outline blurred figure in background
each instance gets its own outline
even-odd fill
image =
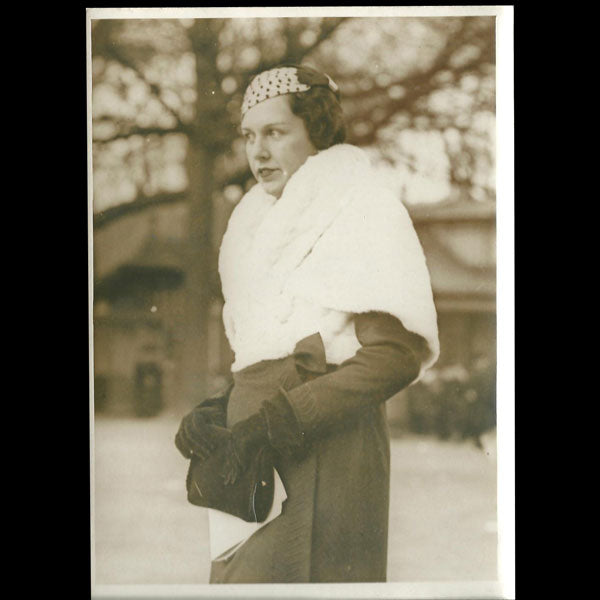
[[[478,448],[483,449],[481,437],[496,426],[496,366],[488,357],[481,355],[475,359],[470,370],[461,364],[454,363],[438,369],[430,369],[412,390],[408,397],[409,429],[415,433],[433,434],[440,439],[471,440]]]
[[[465,394],[466,404],[466,418],[462,431],[463,439],[471,439],[479,449],[483,449],[482,436],[496,426],[496,367],[488,357],[482,355],[477,357],[474,362],[472,371]]]
[[[378,180],[364,151],[345,143],[345,128],[337,85],[326,75],[304,66],[289,65],[262,72],[251,81],[244,96],[241,125],[249,165],[258,183],[246,193],[232,215],[220,249],[219,266],[225,302],[223,313],[225,329],[235,355],[232,386],[225,394],[205,401],[184,417],[175,440],[179,451],[188,459],[207,461],[217,449],[227,448],[221,474],[232,487],[264,448],[271,453],[276,474],[273,509],[264,523],[257,523],[249,536],[245,520],[211,509],[212,583],[366,582],[386,580],[390,461],[385,401],[418,379],[437,359],[439,351],[436,313],[424,254],[409,217],[398,196]]]

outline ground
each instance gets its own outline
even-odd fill
[[[174,449],[173,440],[178,424],[176,417],[160,416],[148,420],[96,417],[93,438],[93,570],[96,584],[202,584],[208,582],[209,564],[207,515],[204,510],[187,503],[184,484],[188,462]],[[438,440],[419,436],[399,435],[392,439],[392,465],[388,576],[390,582],[416,582],[491,581],[497,579],[496,463],[493,439],[482,451],[470,443]]]

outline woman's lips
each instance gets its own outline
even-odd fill
[[[278,170],[277,168],[261,168],[259,169],[258,170],[258,174],[261,180],[267,181],[271,179],[275,174]]]

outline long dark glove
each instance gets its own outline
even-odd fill
[[[204,460],[216,449],[219,441],[218,427],[211,424],[206,415],[201,409],[196,408],[183,418],[178,431],[175,437],[175,444],[182,455],[186,458],[190,458],[195,455]]]
[[[263,403],[262,412],[267,422],[270,444],[281,454],[296,455],[312,442],[350,424],[371,409],[379,405],[411,383],[418,375],[421,363],[428,355],[428,346],[423,338],[405,329],[398,319],[384,313],[366,313],[355,316],[355,331],[361,346],[357,353],[331,372],[326,372],[324,350],[321,355],[317,352],[312,339],[308,354],[296,363],[317,377],[306,377],[305,383],[291,389],[281,389],[278,395]]]
[[[248,468],[252,458],[256,453],[260,447],[267,445],[269,441],[267,423],[261,412],[252,415],[248,418],[238,422],[229,431],[228,448],[222,474],[225,484],[234,484],[242,473]]]
[[[260,411],[237,423],[231,428],[226,459],[222,473],[226,484],[233,484],[248,467],[252,458],[261,447],[268,445],[282,455],[290,456],[296,453],[304,444],[304,437],[297,419],[282,387],[278,394],[263,403]]]
[[[231,385],[224,394],[206,400],[198,405],[182,419],[179,429],[175,437],[175,445],[183,456],[188,459],[195,455],[204,460],[210,455],[223,440],[226,422],[227,399],[231,390]]]
[[[386,313],[371,312],[355,315],[355,332],[361,346],[353,357],[349,358],[333,370],[290,390],[285,390],[284,394],[298,423],[296,430],[302,433],[302,442],[308,444],[362,417],[368,411],[380,405],[407,386],[418,376],[422,362],[429,356],[429,349],[426,341],[420,336],[404,328],[400,320]],[[298,445],[297,434],[291,431],[287,437],[293,444]],[[279,438],[285,443],[286,435]]]

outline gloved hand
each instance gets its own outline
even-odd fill
[[[217,448],[220,443],[225,443],[225,438],[229,436],[229,432],[226,428],[213,424],[216,422],[221,422],[217,419],[218,415],[216,407],[199,405],[183,418],[178,431],[175,437],[175,445],[183,456],[189,459],[194,455],[204,460]]]
[[[247,469],[253,457],[260,447],[269,443],[268,429],[266,421],[262,414],[259,412],[233,425],[230,432],[224,465],[222,472],[225,485],[234,484],[242,473]]]
[[[221,473],[226,484],[233,484],[248,467],[260,447],[269,444],[281,454],[290,455],[299,450],[303,445],[303,435],[285,395],[283,391],[264,403],[260,411],[237,423],[230,430],[215,424],[214,414],[201,404],[184,417],[175,439],[176,446],[185,458],[190,458],[194,455],[205,461],[219,446],[226,445],[225,457]]]
[[[246,470],[259,448],[267,444],[281,455],[290,456],[299,454],[305,448],[304,435],[291,407],[284,390],[280,389],[279,393],[263,403],[260,411],[237,423],[232,427],[223,473],[226,484],[235,482],[240,475]]]

